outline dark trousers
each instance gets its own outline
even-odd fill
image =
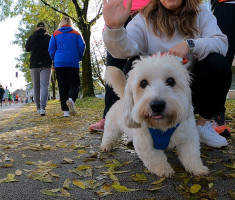
[[[217,23],[221,30],[228,38],[228,42],[229,46],[228,51],[226,55],[226,57],[228,60],[231,67],[235,54],[235,21],[234,23],[235,15],[235,4],[229,3],[217,3],[214,8],[214,14],[217,19]]]
[[[104,120],[107,113],[112,106],[119,98],[113,90],[112,87],[111,87],[106,84],[105,87],[105,106],[103,114],[103,118]],[[125,59],[121,59],[113,58],[111,54],[107,51],[107,59],[106,57],[107,62],[106,65],[109,66],[116,67],[120,69],[121,70],[123,70],[125,64],[127,60]],[[124,25],[125,28],[130,21],[131,21],[134,16],[134,15],[128,18]],[[136,12],[135,15],[137,14]]]
[[[228,91],[230,87],[232,74],[230,65],[227,60],[223,55],[217,53],[213,53],[208,55],[205,59],[197,63],[197,64],[191,72],[192,76],[192,82],[191,86],[192,94],[192,100],[194,108],[195,114],[198,113],[202,117],[206,119],[211,119],[216,114],[221,112],[225,113],[225,106],[226,96]],[[139,57],[134,57],[129,59],[124,67],[124,73],[127,74],[132,68],[132,62]]]
[[[58,83],[60,97],[61,107],[62,111],[69,111],[69,110],[66,104],[66,101],[70,98],[75,102],[78,96],[80,83],[79,70],[78,68],[66,67],[57,67],[56,69],[55,67],[56,75],[56,76]]]

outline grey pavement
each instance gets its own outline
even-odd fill
[[[93,111],[88,108],[78,108],[78,114],[74,117],[67,118],[61,117],[59,102],[48,105],[46,117],[42,117],[37,113],[34,104],[21,104],[0,108],[0,200],[58,200],[62,199],[77,200],[90,200],[94,199],[115,200],[173,200],[196,199],[206,199],[229,200],[234,198],[235,191],[234,170],[234,136],[229,139],[229,146],[221,149],[210,148],[202,145],[201,151],[203,162],[210,170],[210,175],[203,177],[197,177],[187,174],[177,158],[175,151],[166,151],[169,163],[171,164],[176,172],[174,177],[167,179],[162,179],[154,175],[148,173],[141,160],[138,158],[131,145],[125,145],[126,138],[125,137],[116,144],[112,153],[103,153],[99,151],[99,147],[102,137],[102,133],[89,133],[88,128],[91,121],[95,121]],[[114,182],[115,176],[119,183],[127,189],[139,189],[136,191],[125,191],[122,186],[122,192],[115,190],[112,186]],[[15,176],[16,182],[4,182],[8,174],[17,174],[19,175]],[[190,191],[191,186],[195,184],[202,186],[200,191],[194,194]],[[137,181],[133,181],[133,175],[142,174],[147,180]],[[71,181],[69,187],[63,186],[66,179]],[[86,170],[78,170],[78,166],[88,167]],[[75,183],[81,186],[85,183],[85,188],[76,187]],[[93,181],[97,184],[101,184],[103,186],[98,186],[87,181]],[[156,185],[150,184],[156,181],[162,182]],[[101,117],[101,112],[96,115]],[[109,169],[112,172],[107,175]],[[22,174],[15,171],[20,170]],[[55,194],[60,196],[50,196]],[[51,190],[50,194],[47,190]],[[47,194],[43,194],[46,190]],[[58,189],[57,194],[55,189]]]

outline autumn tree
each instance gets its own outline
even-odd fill
[[[91,57],[90,50],[90,46],[91,28],[97,21],[101,17],[102,11],[101,13],[102,4],[100,0],[91,0],[93,1],[85,0],[80,0],[82,1],[74,0],[61,1],[55,0],[41,0],[37,1],[33,0],[10,1],[6,0],[0,0],[0,6],[1,10],[0,15],[0,20],[17,15],[22,15],[24,19],[24,17],[30,15],[30,13],[35,12],[40,8],[46,8],[47,11],[39,13],[40,19],[45,19],[47,20],[53,17],[57,18],[58,16],[62,15],[70,17],[81,32],[83,36],[84,40],[86,44],[86,48],[84,56],[82,62],[82,89],[83,97],[94,96],[94,89],[92,75]],[[51,23],[47,25],[50,29]],[[31,26],[27,24],[26,26]]]

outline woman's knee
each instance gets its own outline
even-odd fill
[[[227,73],[231,71],[231,68],[228,61],[222,54],[216,53],[211,53],[213,54],[209,54],[203,61],[207,68],[208,67],[212,72],[219,73]]]
[[[198,72],[197,73],[201,74],[202,77],[213,78],[213,77],[217,79],[218,78],[222,78],[226,79],[230,77],[231,75],[231,68],[227,59],[222,55],[218,53],[213,53],[211,54],[210,54],[203,60],[199,62],[197,67],[195,67],[199,69],[194,69]]]
[[[133,62],[138,59],[140,59],[140,56],[135,56],[129,59],[128,60],[124,66],[124,67],[123,71],[126,76],[128,73],[132,68]]]

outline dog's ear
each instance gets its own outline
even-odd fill
[[[124,93],[124,106],[123,110],[124,118],[125,125],[130,128],[140,128],[141,126],[142,125],[134,121],[132,117],[131,118],[132,109],[134,105],[133,94],[131,85],[132,79],[132,78],[130,75],[129,78],[128,78]]]

